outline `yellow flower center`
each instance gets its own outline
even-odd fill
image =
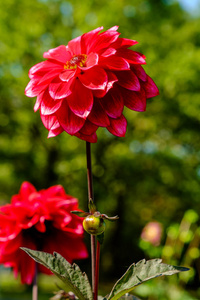
[[[64,69],[75,69],[78,67],[76,66],[85,67],[85,64],[87,59],[87,55],[85,54],[80,54],[78,55],[74,55],[70,60],[69,62],[68,60],[64,66]]]

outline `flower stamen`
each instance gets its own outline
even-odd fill
[[[80,67],[85,67],[86,65],[87,55],[85,54],[81,54],[77,55],[74,55],[70,60],[69,62],[68,60],[64,66],[64,69],[75,69],[79,66]]]

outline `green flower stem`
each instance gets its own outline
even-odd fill
[[[35,271],[33,284],[32,291],[32,300],[38,300],[38,287],[37,280],[38,270],[38,266],[36,262],[35,265]]]
[[[86,142],[86,148],[87,166],[87,171],[88,189],[88,198],[90,202],[90,200],[91,198],[94,203],[93,195],[93,191],[92,174],[91,155],[91,146],[89,142]],[[94,235],[91,235],[91,257],[92,275],[92,281],[93,293],[94,295],[95,283],[95,278],[96,260],[95,254],[96,250],[96,239]]]
[[[97,300],[98,296],[98,292],[99,276],[99,269],[100,253],[100,244],[98,240],[97,239],[97,243],[96,258],[96,263],[95,278],[95,283],[94,296],[94,300]]]

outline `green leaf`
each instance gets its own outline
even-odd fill
[[[104,233],[101,234],[96,236],[97,238],[97,239],[102,246],[104,239]]]
[[[102,214],[101,217],[104,219],[111,221],[115,221],[119,219],[119,217],[117,215],[112,217],[107,216],[106,214]]]
[[[122,296],[131,291],[137,286],[143,283],[144,282],[156,277],[159,277],[165,275],[172,275],[180,272],[189,270],[188,268],[180,267],[173,266],[162,263],[162,259],[154,259],[147,261],[144,259],[135,264],[135,263],[131,265],[123,276],[117,281],[112,290],[110,294],[107,298],[109,300],[114,300],[118,299]]]
[[[86,274],[81,272],[79,266],[75,264],[71,265],[67,260],[59,254],[55,252],[54,251],[54,255],[40,251],[37,251],[26,248],[22,247],[24,248],[20,248],[23,250],[29,255],[37,262],[43,265],[49,269],[60,279],[66,284],[67,288],[71,291],[77,296],[79,300],[92,300],[93,298],[91,287]]]
[[[84,218],[88,216],[90,214],[87,212],[76,211],[72,211],[70,212],[80,217],[84,217]]]
[[[89,199],[89,202],[88,207],[91,214],[94,214],[96,211],[97,210],[95,205],[92,199]]]

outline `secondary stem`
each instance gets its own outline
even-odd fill
[[[91,155],[91,146],[89,142],[86,142],[86,148],[87,166],[87,171],[88,189],[88,194],[89,202],[91,198],[94,202],[93,195],[93,189],[92,178],[92,174]],[[95,255],[96,249],[96,240],[95,236],[91,235],[91,256],[92,274],[92,279],[93,295],[95,292],[95,277],[96,259]]]
[[[95,279],[95,283],[94,296],[94,300],[97,300],[98,296],[98,292],[99,276],[99,269],[100,253],[100,244],[98,240],[97,243],[96,258],[96,265],[95,276],[96,274]]]
[[[32,291],[32,300],[38,300],[38,287],[37,283],[38,267],[36,262],[35,264],[35,271],[33,284]]]

